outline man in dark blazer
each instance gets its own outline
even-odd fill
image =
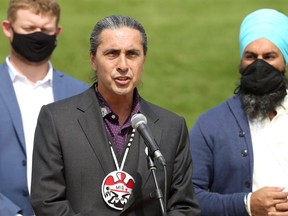
[[[35,135],[35,145],[33,155],[33,167],[31,201],[36,215],[55,215],[59,216],[70,215],[110,215],[144,215],[149,216],[172,215],[199,215],[200,210],[195,199],[191,180],[192,170],[192,163],[189,149],[188,132],[184,118],[148,102],[141,98],[136,88],[140,81],[146,57],[147,47],[147,38],[144,30],[140,23],[130,17],[122,16],[109,16],[99,21],[93,29],[90,40],[90,59],[92,67],[96,74],[97,81],[90,89],[75,97],[45,106],[41,110]],[[151,172],[147,166],[147,155],[146,146],[143,139],[131,125],[131,117],[138,113],[143,114],[147,119],[147,125],[156,141],[163,156],[166,160],[166,167],[155,161],[157,182],[164,196],[164,212],[156,193],[155,183]],[[164,170],[167,169],[167,183],[165,188]]]
[[[61,31],[61,27],[58,25],[60,13],[60,8],[56,1],[44,0],[35,1],[23,0],[10,1],[8,12],[8,19],[2,22],[2,28],[5,35],[11,43],[11,50],[10,54],[2,65],[0,65],[0,111],[1,115],[0,120],[0,216],[12,216],[19,215],[30,216],[34,214],[29,197],[29,188],[31,176],[32,154],[34,133],[36,125],[38,114],[42,105],[78,94],[89,88],[88,85],[60,72],[53,68],[49,60],[52,52],[55,47],[56,39]]]

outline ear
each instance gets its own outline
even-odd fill
[[[11,37],[12,39],[12,32],[10,22],[7,20],[3,20],[2,23],[2,30],[5,36],[10,39]]]
[[[56,32],[56,36],[58,37],[62,32],[62,27],[60,26],[58,26]]]
[[[96,57],[96,53],[95,55],[90,52],[90,61],[93,71],[97,71]]]

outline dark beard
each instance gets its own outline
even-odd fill
[[[276,107],[280,106],[283,100],[286,95],[286,91],[276,91],[278,92],[274,92],[263,95],[256,95],[243,92],[240,92],[240,96],[243,104],[244,110],[246,114],[251,121],[258,119],[258,120],[262,120],[268,117],[270,113],[275,111]]]
[[[250,92],[247,92],[238,86],[235,91],[235,93],[239,93],[241,100],[242,101],[244,110],[250,121],[259,120],[261,121],[269,117],[269,114],[275,111],[278,106],[280,106],[284,99],[287,94],[286,90],[279,90],[274,92],[269,93],[262,95],[257,95]],[[288,84],[287,86],[288,81],[286,77],[285,78],[286,88],[287,89]],[[240,68],[240,72],[241,74],[241,70]],[[285,72],[284,70],[283,73]]]

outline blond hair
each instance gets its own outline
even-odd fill
[[[56,25],[58,26],[60,18],[60,6],[57,2],[56,0],[10,0],[10,1],[7,12],[7,19],[12,23],[16,20],[17,12],[19,9],[29,10],[36,14],[48,15],[52,17],[56,17]]]

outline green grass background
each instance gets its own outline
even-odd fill
[[[91,83],[90,79],[92,75],[89,60],[89,39],[92,28],[100,18],[113,14],[119,14],[132,16],[142,23],[148,35],[148,54],[141,85],[139,89],[142,96],[154,103],[173,111],[186,118],[188,128],[190,128],[200,114],[231,96],[239,79],[238,69],[240,60],[238,39],[239,27],[244,17],[249,13],[260,8],[274,8],[288,15],[288,0],[283,0],[58,0],[62,9],[61,24],[63,28],[62,34],[59,38],[58,46],[54,52],[52,59],[54,67],[68,74],[86,82]],[[10,49],[8,40],[1,33],[0,38],[0,59],[5,59]],[[6,19],[6,10],[9,0],[0,0],[0,20]]]

